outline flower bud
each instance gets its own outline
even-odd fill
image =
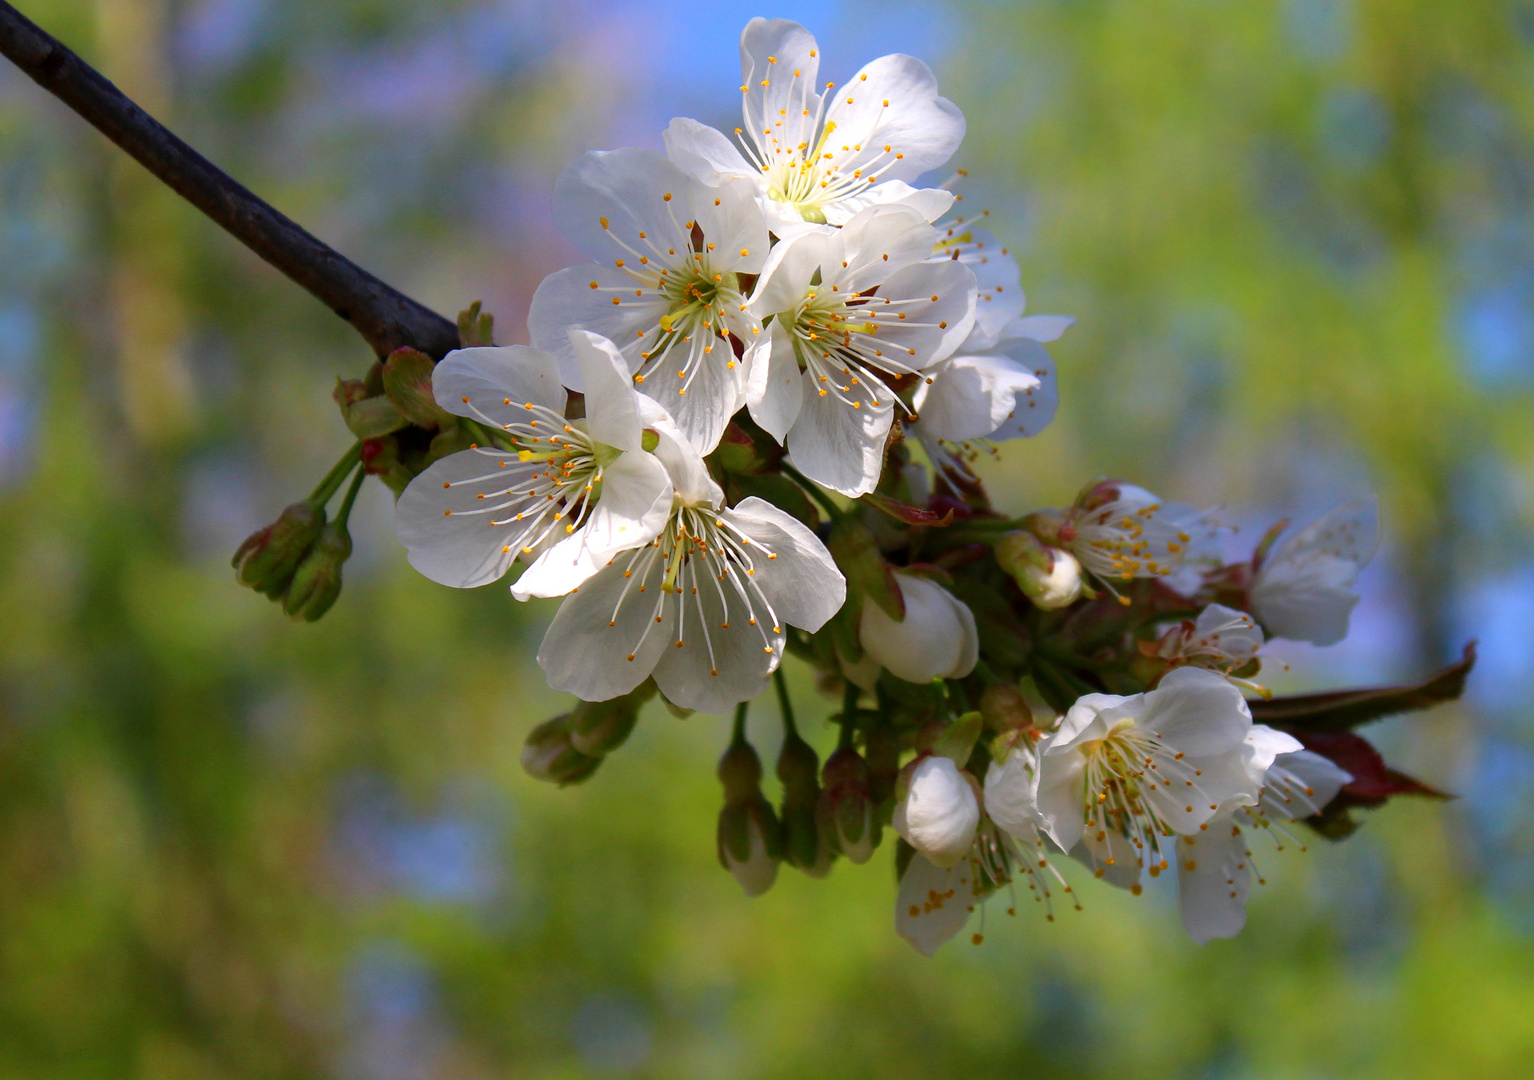
[[[528,735],[520,756],[522,767],[534,778],[556,783],[562,786],[579,783],[589,778],[601,763],[601,759],[583,754],[573,746],[570,736],[572,714],[563,714],[535,727]]]
[[[1028,703],[1018,688],[1010,683],[997,683],[988,687],[981,696],[979,709],[988,729],[1000,733],[1018,729],[1025,729],[1033,726],[1033,718]]]
[[[822,774],[822,787],[817,814],[823,841],[827,847],[845,856],[855,864],[862,865],[870,859],[880,840],[881,829],[877,814],[877,802],[871,797],[869,765],[851,746],[836,750],[827,761]]]
[[[298,502],[287,507],[276,521],[248,537],[240,546],[232,560],[238,582],[268,596],[276,597],[283,592],[303,558],[319,537],[325,525],[325,510],[308,502]]]
[[[632,700],[629,695],[602,702],[579,702],[570,716],[570,743],[580,753],[593,758],[601,758],[615,750],[630,736],[637,722],[640,703]]]
[[[968,607],[940,585],[916,574],[903,571],[896,574],[905,604],[905,618],[898,623],[876,604],[864,603],[859,625],[859,639],[865,651],[898,678],[915,683],[929,682],[935,678],[963,678],[973,670],[978,658],[978,636],[973,614]]]
[[[283,600],[284,612],[298,621],[316,622],[332,607],[342,590],[342,568],[352,551],[352,542],[344,522],[336,521],[327,524],[316,541],[295,571]]]
[[[732,873],[747,895],[753,897],[765,893],[775,882],[781,857],[781,844],[778,823],[767,800],[759,794],[755,799],[738,803],[727,803],[720,812],[717,836],[717,850],[721,865]]]
[[[1014,578],[1022,592],[1038,607],[1049,610],[1065,607],[1079,599],[1083,590],[1082,568],[1076,557],[1064,549],[1046,546],[1031,532],[1020,530],[1006,533],[994,548],[998,565]]]
[[[893,826],[915,849],[940,868],[955,865],[968,853],[979,823],[980,813],[976,784],[950,759],[940,755],[932,755],[918,760],[910,771],[906,794],[896,808],[893,817]]]
[[[822,842],[817,820],[817,811],[821,796],[818,758],[814,750],[791,728],[784,739],[776,767],[777,775],[783,786],[783,798],[780,815],[782,830],[784,860],[814,877],[820,877],[829,872],[832,853]]]

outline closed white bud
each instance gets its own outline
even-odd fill
[[[963,859],[971,847],[980,820],[980,810],[973,783],[950,758],[934,755],[921,760],[911,773],[907,795],[896,805],[892,823],[902,837],[937,867],[950,867]]]
[[[896,623],[874,602],[864,602],[860,623],[860,640],[867,654],[898,678],[915,683],[924,683],[936,678],[961,678],[969,674],[977,664],[979,643],[974,617],[970,609],[939,584],[918,575],[896,571],[905,606],[905,620]]]

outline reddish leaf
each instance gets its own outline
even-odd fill
[[[1454,797],[1388,767],[1376,748],[1359,736],[1349,731],[1318,732],[1300,730],[1292,732],[1310,750],[1329,759],[1352,775],[1352,781],[1343,787],[1334,805],[1378,806],[1395,795],[1416,795],[1444,799]]]
[[[946,527],[954,520],[954,510],[951,506],[945,515],[941,515],[931,510],[911,506],[877,492],[870,492],[861,497],[868,503],[888,515],[908,524],[920,526]]]

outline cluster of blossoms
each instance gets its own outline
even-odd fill
[[[585,155],[562,173],[553,195],[557,224],[592,261],[551,274],[536,292],[528,317],[531,346],[495,347],[476,308],[460,319],[465,346],[436,364],[405,349],[337,395],[366,467],[398,492],[397,529],[413,566],[435,582],[464,589],[498,581],[520,564],[515,597],[564,597],[536,656],[551,686],[581,700],[531,733],[522,760],[533,775],[564,784],[587,779],[628,736],[644,703],[658,694],[674,713],[735,711],[734,737],[720,764],[719,858],[751,895],[770,888],[783,862],[813,876],[870,859],[889,828],[898,835],[896,929],[924,954],[958,933],[990,895],[1022,885],[1045,909],[1074,892],[1055,857],[1070,857],[1110,885],[1132,890],[1174,868],[1184,925],[1197,942],[1238,932],[1254,867],[1249,836],[1293,837],[1296,821],[1335,838],[1354,828],[1349,808],[1428,789],[1387,768],[1352,725],[1453,695],[1467,665],[1416,688],[1275,699],[1256,682],[1269,636],[1332,644],[1345,635],[1358,575],[1377,544],[1374,502],[1348,503],[1276,546],[1280,525],[1244,563],[1221,565],[1210,516],[1117,480],[1093,480],[1069,506],[1013,516],[995,510],[970,466],[976,454],[1041,432],[1057,410],[1054,364],[1045,348],[1072,324],[1068,317],[1027,315],[1017,261],[960,206],[951,186],[916,186],[960,147],[965,121],[922,62],[901,54],[872,61],[843,86],[820,82],[817,42],[797,23],[753,19],[741,37],[743,120],[733,138],[687,118],[671,122],[663,153],[635,148]],[[798,732],[780,665],[786,653],[816,670],[819,687],[840,701],[838,747],[824,764]],[[775,682],[784,729],[776,807],[763,794],[761,761],[746,736],[747,704]],[[269,585],[283,575],[264,564],[243,575]]]

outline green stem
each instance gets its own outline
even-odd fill
[[[842,715],[844,723],[853,723],[858,709],[858,701],[861,694],[861,688],[850,679],[846,679]]]
[[[746,724],[749,702],[743,700],[737,707],[734,720],[732,744],[741,744],[746,742]]]
[[[307,501],[319,508],[325,506],[353,467],[361,460],[361,441],[353,445],[329,471],[310,495]]]
[[[781,664],[774,672],[774,682],[786,737],[791,738],[797,735],[794,714]]]
[[[784,462],[780,464],[781,470],[803,488],[807,494],[824,510],[833,521],[840,519],[844,515],[844,511],[840,508],[815,484],[793,467]]]
[[[335,520],[344,531],[349,520],[349,516],[360,488],[366,475],[366,470],[359,465],[354,474],[350,485],[344,497]]]
[[[960,680],[952,679],[946,681],[950,700],[950,706],[956,714],[962,715],[970,710],[968,696]]]

